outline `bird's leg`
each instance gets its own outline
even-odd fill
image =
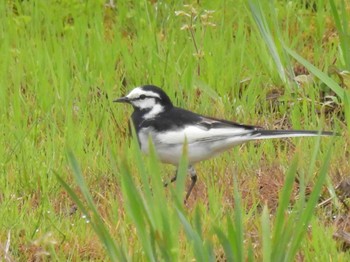
[[[195,169],[191,166],[190,165],[188,169],[191,180],[191,183],[188,189],[184,202],[186,203],[194,187],[197,180],[197,177]]]
[[[177,171],[179,170],[176,170],[175,175],[171,178],[170,182],[168,182],[164,183],[164,187],[166,187],[171,183],[175,182],[177,178]]]

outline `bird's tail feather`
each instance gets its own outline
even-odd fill
[[[319,131],[299,130],[257,130],[252,133],[252,135],[251,139],[253,140],[279,138],[299,137],[316,136],[329,136],[336,135],[332,132],[324,131]]]

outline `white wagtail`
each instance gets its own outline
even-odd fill
[[[122,102],[132,104],[134,111],[131,117],[138,139],[142,152],[149,153],[149,136],[152,139],[157,155],[162,162],[172,164],[177,166],[183,153],[184,144],[187,143],[187,150],[189,166],[188,168],[191,182],[186,195],[185,202],[188,198],[197,180],[197,176],[193,164],[213,157],[235,146],[251,140],[275,138],[300,137],[309,136],[328,136],[334,134],[331,132],[309,131],[303,130],[265,130],[256,126],[244,125],[224,120],[203,116],[187,110],[173,106],[172,102],[166,93],[158,87],[151,85],[147,85],[133,89],[127,96],[114,100],[114,102]],[[176,180],[176,175],[171,180],[172,183]]]

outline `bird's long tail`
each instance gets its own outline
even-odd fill
[[[318,136],[329,136],[336,135],[332,132],[324,131],[318,131],[298,130],[256,130],[252,132],[251,140],[253,140],[279,138],[299,137]]]

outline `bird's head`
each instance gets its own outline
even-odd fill
[[[171,100],[167,95],[161,88],[151,85],[146,85],[141,87],[137,87],[132,90],[125,96],[114,100],[113,102],[119,102],[128,103],[132,105],[136,111],[143,111],[146,117],[144,118],[154,117],[155,115],[167,110],[173,106]]]

